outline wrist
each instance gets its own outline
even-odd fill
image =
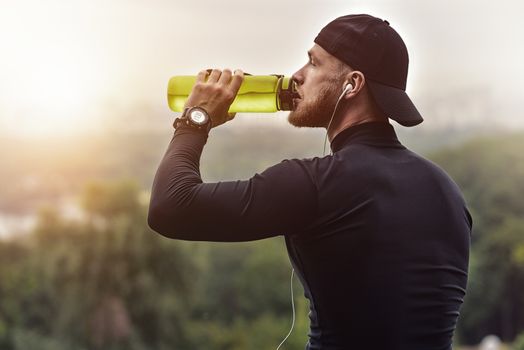
[[[197,131],[208,134],[212,126],[212,122],[210,117],[206,110],[201,107],[195,106],[193,107],[186,107],[180,117],[175,119],[172,126],[176,129],[183,127],[191,128]]]

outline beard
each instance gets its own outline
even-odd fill
[[[313,100],[307,101],[303,99],[300,99],[298,104],[295,109],[290,112],[288,116],[288,122],[292,125],[298,127],[327,127],[333,113],[338,96],[336,91],[337,84],[332,84],[332,83],[320,88]]]

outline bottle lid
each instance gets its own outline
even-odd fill
[[[281,76],[278,82],[277,91],[277,109],[284,111],[290,111],[294,109],[293,99],[299,97],[299,95],[296,91],[295,85],[291,78]]]

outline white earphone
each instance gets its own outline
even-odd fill
[[[342,95],[343,95],[352,90],[353,88],[352,84],[350,83],[348,83],[345,87],[342,93]]]
[[[325,151],[327,139],[327,137],[331,123],[335,114],[340,101],[346,93],[350,92],[353,88],[353,86],[351,83],[347,83],[337,101],[333,112],[330,120],[326,129],[326,136],[324,141],[323,154],[324,155],[325,155]]]

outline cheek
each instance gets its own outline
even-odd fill
[[[307,90],[309,94],[308,98],[313,100],[318,98],[320,94],[327,89],[329,89],[329,83],[322,79],[321,78],[320,80],[318,76],[314,76],[310,79],[308,83]]]
[[[308,74],[305,81],[310,87],[311,90],[319,90],[320,86],[331,85],[333,82],[333,78],[324,71],[316,67],[312,67],[308,70]]]

